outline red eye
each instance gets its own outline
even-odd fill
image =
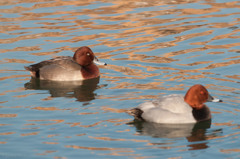
[[[201,91],[200,94],[205,94],[205,92],[203,91]]]

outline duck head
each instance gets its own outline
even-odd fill
[[[204,103],[207,102],[222,102],[222,100],[215,98],[214,98],[210,95],[208,91],[203,85],[197,84],[193,86],[187,91],[187,92],[184,98],[185,102],[189,104],[192,108],[199,109],[203,108],[205,106]]]
[[[94,63],[101,65],[108,65],[105,63],[103,63],[99,61],[98,60],[91,49],[89,47],[85,46],[78,48],[75,52],[74,56],[73,57],[74,61],[75,61],[79,64],[84,67],[84,66],[88,66]]]

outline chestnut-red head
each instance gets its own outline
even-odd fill
[[[199,109],[203,108],[204,107],[204,103],[208,101],[209,95],[209,94],[206,88],[203,86],[199,84],[195,84],[197,85],[192,86],[187,92],[184,98],[185,102],[189,104],[192,108]]]
[[[94,54],[90,48],[86,46],[82,46],[84,47],[81,47],[76,50],[74,55],[73,58],[76,62],[82,66],[87,66],[93,63],[94,58],[95,58]]]

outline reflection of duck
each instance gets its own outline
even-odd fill
[[[176,94],[164,96],[152,101],[141,104],[136,108],[132,109],[128,111],[129,114],[134,116],[136,120],[137,119],[158,123],[195,123],[197,122],[211,119],[211,114],[209,109],[204,103],[208,101],[211,102],[221,102],[221,100],[217,99],[215,99],[210,95],[205,87],[199,84],[192,86],[188,91],[185,96]]]
[[[32,76],[36,78],[39,78],[44,80],[61,81],[71,81],[89,79],[99,77],[100,73],[98,68],[94,63],[102,65],[106,65],[106,63],[103,63],[99,62],[90,48],[86,46],[77,49],[73,57],[67,56],[60,56],[49,60],[43,61],[24,68],[29,71],[30,71]]]
[[[211,126],[211,120],[209,120],[202,122],[197,123],[179,124],[162,124],[149,122],[143,121],[135,120],[132,122],[128,124],[133,125],[134,125],[139,133],[142,135],[144,135],[161,138],[171,138],[184,137],[188,137],[195,133],[193,132],[196,132],[201,129],[201,130],[205,130]]]
[[[98,86],[99,81],[99,77],[97,78],[87,80],[79,81],[60,81],[62,82],[57,81],[41,80],[34,78],[31,79],[30,82],[26,83],[25,86],[26,89],[46,90],[48,90],[52,97],[74,97],[79,101],[83,102],[85,101],[89,101],[95,99],[96,94],[93,92],[97,89],[105,86],[106,85]]]
[[[190,150],[203,149],[208,148],[207,140],[212,136],[216,136],[221,130],[215,130],[210,133],[206,134],[206,130],[211,127],[211,120],[204,121],[196,123],[180,124],[162,124],[143,121],[135,120],[132,122],[128,124],[136,127],[137,131],[140,135],[149,136],[156,138],[180,138],[184,137],[185,138],[189,141],[189,145],[188,146]],[[205,142],[197,142],[195,141],[207,141]],[[157,142],[153,144],[157,145]]]

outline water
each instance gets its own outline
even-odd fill
[[[113,1],[41,0],[37,2],[28,0],[22,1],[5,0],[0,2],[0,20],[1,26],[0,37],[0,51],[1,55],[0,66],[0,150],[0,158],[51,158],[58,159],[81,158],[203,158],[239,158],[240,147],[239,140],[240,136],[239,81],[240,52],[239,33],[239,1],[223,0],[187,1],[118,1]],[[188,88],[196,83],[200,83],[206,86],[213,96],[223,99],[224,103],[207,103],[212,112],[213,120],[197,124],[177,125],[166,125],[147,123],[132,123],[132,117],[123,112],[147,100],[155,98],[159,95],[177,93],[184,94]],[[71,56],[77,48],[85,45],[89,46],[95,53],[97,57],[109,65],[100,67],[101,75],[100,79],[78,83],[60,83],[44,82],[31,79],[29,72],[24,70],[24,66],[57,56]]]

